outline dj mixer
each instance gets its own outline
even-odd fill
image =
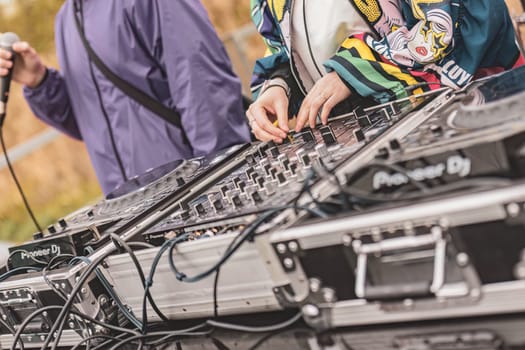
[[[90,335],[116,335],[108,325],[146,332],[156,326],[169,331],[204,318],[206,327],[247,332],[285,330],[300,319],[308,335],[276,338],[274,344],[294,348],[419,349],[521,349],[525,341],[514,329],[523,323],[525,287],[525,242],[523,238],[525,146],[525,69],[518,69],[473,83],[462,90],[441,89],[368,108],[356,107],[352,112],[330,119],[328,124],[290,133],[283,143],[265,142],[234,146],[210,156],[174,162],[136,177],[100,201],[74,212],[34,236],[33,240],[11,249],[7,272],[0,276],[0,348],[16,347],[20,338],[26,348],[44,348],[56,340],[63,347],[73,346]],[[239,321],[253,318],[281,320],[271,327],[239,326]],[[238,339],[227,332],[218,333],[229,348],[242,349],[249,338]],[[234,325],[221,323],[222,317],[234,318]],[[202,346],[188,339],[186,349]],[[97,327],[86,315],[104,324]],[[283,315],[294,315],[282,324]],[[31,313],[36,318],[25,323]]]

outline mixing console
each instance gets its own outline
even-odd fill
[[[108,338],[118,342],[124,326],[131,331],[127,341],[134,341],[135,333],[148,337],[157,326],[172,328],[170,321],[210,319],[187,335],[203,334],[224,327],[231,330],[280,332],[300,319],[318,335],[337,327],[376,325],[389,328],[396,322],[410,328],[410,322],[462,317],[466,323],[472,317],[520,313],[521,322],[525,307],[515,301],[525,298],[525,240],[522,233],[525,214],[525,117],[525,67],[473,84],[460,91],[441,89],[332,118],[327,125],[290,133],[283,144],[270,142],[233,146],[214,155],[170,163],[132,179],[104,199],[70,215],[35,235],[32,241],[11,249],[8,270],[0,276],[0,348],[15,347],[19,335],[26,348],[46,348],[54,338],[64,347],[79,344],[81,338]],[[236,317],[242,314],[268,315],[270,311],[291,311],[292,318],[262,327],[244,326],[241,319],[232,324],[222,323],[220,316]],[[405,350],[411,345],[439,344],[451,349],[466,349],[466,339],[418,336],[401,337],[397,343]],[[489,341],[475,341],[468,348],[500,349]],[[504,335],[506,341],[522,345],[525,341]],[[169,339],[183,333],[166,333]]]
[[[522,164],[523,155],[521,149],[525,132],[525,123],[523,117],[525,91],[525,70],[518,69],[511,74],[505,74],[500,77],[474,83],[463,91],[455,94],[446,106],[438,113],[431,115],[405,136],[390,140],[389,145],[377,151],[376,159],[385,164],[393,164],[405,170],[401,171],[393,169],[371,169],[358,179],[354,178],[352,183],[357,187],[371,191],[394,191],[415,181],[432,186],[453,182],[466,178],[493,176],[501,176],[509,178],[523,177],[525,173]]]
[[[117,232],[130,221],[178,201],[178,209],[147,232],[150,238],[169,231],[190,231],[199,230],[205,225],[208,233],[225,232],[245,224],[253,219],[252,215],[271,208],[291,204],[304,187],[305,179],[314,180],[309,173],[312,164],[321,159],[328,169],[334,168],[338,162],[356,152],[401,118],[401,107],[391,104],[366,111],[358,107],[353,113],[335,118],[327,125],[312,129],[307,128],[298,133],[292,132],[283,144],[276,144],[272,142],[232,147],[213,156],[175,162],[150,171],[123,185],[102,201],[78,211],[49,228],[50,234],[65,233],[94,226],[100,235],[110,232]],[[401,105],[409,109],[413,106],[405,101]],[[201,184],[202,189],[195,191],[195,183]]]
[[[112,231],[138,215],[142,214],[167,198],[175,192],[189,187],[195,182],[200,180],[202,176],[212,168],[219,165],[226,159],[248,147],[237,145],[209,157],[201,157],[185,161],[176,161],[151,170],[129,181],[107,196],[107,198],[91,206],[86,207],[72,214],[52,227],[52,231],[59,232],[70,228],[72,229],[99,225],[103,223],[111,223]]]
[[[233,146],[214,155],[183,161],[177,161],[149,171],[129,181],[99,202],[78,211],[50,226],[44,234],[36,233],[34,245],[40,246],[43,238],[49,246],[63,237],[81,233],[83,237],[94,237],[90,242],[81,242],[86,246],[100,247],[111,233],[128,236],[137,224],[148,222],[146,229],[141,229],[138,235],[131,233],[137,239],[143,236],[148,243],[161,244],[166,238],[183,233],[193,233],[193,237],[208,236],[238,231],[251,222],[259,213],[278,207],[295,205],[297,197],[307,191],[310,185],[319,180],[311,169],[312,165],[321,161],[328,172],[336,168],[338,164],[358,153],[385,131],[435,96],[431,94],[417,100],[405,99],[366,109],[359,107],[350,113],[331,119],[328,125],[320,125],[315,129],[306,128],[299,132],[291,132],[283,144],[277,144],[272,142]],[[160,217],[150,222],[150,217]]]

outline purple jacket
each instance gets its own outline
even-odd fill
[[[103,190],[106,194],[126,180],[147,170],[173,160],[205,155],[234,144],[249,142],[249,133],[242,108],[240,82],[234,74],[228,57],[200,1],[194,0],[83,0],[85,33],[93,49],[114,72],[168,106],[177,109],[181,115],[184,129],[190,144],[185,144],[178,128],[166,122],[127,96],[117,88],[92,64],[93,81],[87,54],[82,44],[75,24],[73,1],[67,0],[56,17],[56,43],[61,72],[50,69],[46,80],[36,89],[25,89],[25,96],[33,111],[40,119],[74,138],[84,141]],[[104,115],[95,85],[99,88],[107,119]],[[116,155],[123,161],[120,167]]]

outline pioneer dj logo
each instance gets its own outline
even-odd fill
[[[383,188],[387,188],[401,186],[409,183],[409,178],[419,182],[426,180],[430,180],[442,177],[445,175],[456,175],[460,177],[465,177],[469,175],[471,171],[471,160],[457,155],[455,155],[450,157],[443,162],[409,170],[408,170],[406,174],[400,173],[389,173],[384,171],[380,171],[374,174],[372,184],[374,190],[378,190]]]
[[[61,254],[61,249],[59,245],[52,244],[51,246],[39,249],[37,249],[30,251],[22,251],[20,255],[21,260],[25,260],[28,259],[32,260],[35,258],[56,256]]]

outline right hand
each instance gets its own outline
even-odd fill
[[[41,83],[45,76],[46,72],[46,68],[36,50],[30,46],[27,42],[18,42],[13,45],[13,51],[18,54],[16,58],[16,65],[15,63],[12,78],[13,80],[30,88],[35,88]],[[0,49],[0,76],[2,77],[7,75],[10,69],[13,69],[12,53],[4,49]]]
[[[251,128],[255,136],[262,141],[268,141],[272,140],[277,143],[282,143],[287,136],[289,130],[288,123],[288,106],[289,102],[285,91],[281,87],[275,86],[267,89],[255,102],[251,104],[246,114]],[[279,122],[277,126],[272,123],[276,120]]]

